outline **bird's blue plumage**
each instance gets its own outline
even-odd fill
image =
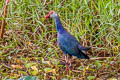
[[[58,39],[58,43],[61,49],[64,53],[65,54],[69,54],[71,56],[75,56],[79,58],[85,59],[89,59],[89,58],[83,51],[89,50],[89,48],[84,47],[80,45],[80,44],[75,37],[65,30],[60,21],[59,17],[58,16],[54,18],[55,20],[56,27],[57,33],[58,37],[57,35]]]

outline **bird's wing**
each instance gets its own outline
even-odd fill
[[[60,36],[58,40],[58,43],[60,47],[63,51],[64,53],[68,53],[71,54],[69,53],[74,54],[72,53],[77,54],[78,52],[78,44],[79,44],[75,37],[69,34],[64,34]]]
[[[80,45],[80,44],[74,36],[68,34],[64,34],[60,36],[59,39],[59,45],[62,50],[65,54],[68,54],[73,56],[77,56],[79,58],[85,59],[89,59],[89,57],[85,54],[84,53],[82,50],[87,50],[89,49],[81,46]]]
[[[69,39],[71,42],[71,44],[75,45],[73,44],[77,45],[77,47],[81,50],[86,51],[90,49],[90,47],[85,47],[81,46],[77,39],[72,35],[68,33],[69,35]]]

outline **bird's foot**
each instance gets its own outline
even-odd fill
[[[64,65],[67,65],[72,66],[70,65],[74,62],[72,61],[67,61],[63,59],[61,59],[60,63]]]
[[[61,65],[66,65],[66,61],[63,59],[61,59],[60,62]]]

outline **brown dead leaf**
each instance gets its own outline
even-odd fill
[[[31,45],[31,42],[27,41],[29,42],[26,42],[27,45]]]
[[[12,73],[11,72],[9,76],[11,77],[16,76],[14,77],[19,77],[21,75],[13,73]]]
[[[38,70],[36,66],[31,66],[32,71],[33,70],[37,70],[38,72]]]
[[[19,64],[21,64],[21,61],[18,59],[15,61]]]
[[[32,75],[37,75],[38,73],[39,72],[37,67],[35,66],[31,66],[31,68],[33,71],[32,70]]]
[[[51,73],[51,72],[55,74],[56,74],[56,69],[49,68],[45,68],[44,71],[47,73]]]
[[[46,62],[50,67],[54,67],[54,65],[52,65],[50,61],[46,61]]]
[[[17,69],[22,69],[23,67],[24,66],[16,65],[11,65],[12,68]]]

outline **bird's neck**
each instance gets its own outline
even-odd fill
[[[59,18],[60,17],[56,17],[55,19],[54,17],[55,21],[57,32],[61,34],[62,33],[65,31],[64,27],[63,27]]]

